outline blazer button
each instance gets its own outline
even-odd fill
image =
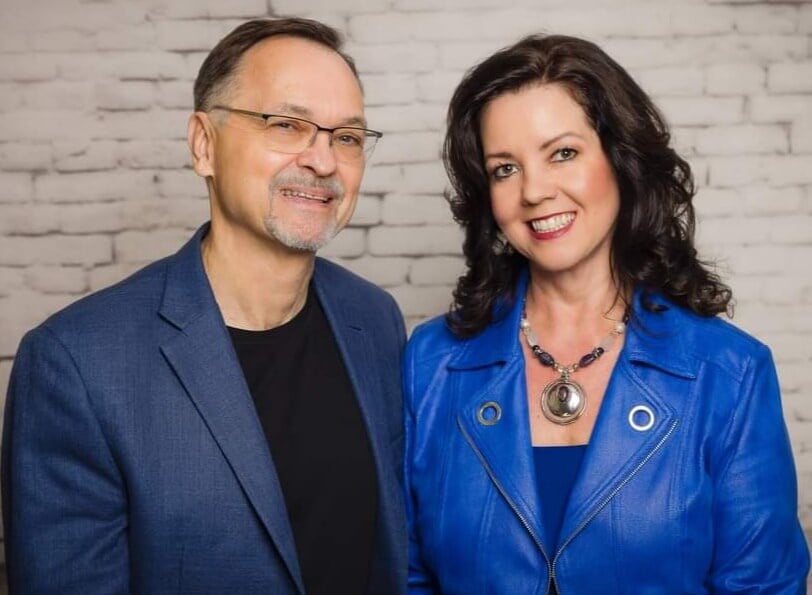
[[[502,413],[501,407],[496,401],[487,401],[480,406],[477,412],[477,418],[480,424],[486,426],[492,426],[500,421]]]

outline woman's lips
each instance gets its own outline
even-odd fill
[[[542,218],[531,220],[529,224],[532,234],[535,238],[544,240],[553,239],[561,236],[568,232],[571,227],[576,216],[574,212],[566,212],[557,214]]]

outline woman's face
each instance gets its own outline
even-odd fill
[[[511,245],[529,260],[535,275],[588,274],[609,275],[611,239],[620,204],[618,187],[611,165],[602,148],[599,137],[589,122],[584,111],[563,85],[542,83],[498,96],[484,108],[481,120],[481,130],[486,170],[490,184],[491,205],[495,220]]]

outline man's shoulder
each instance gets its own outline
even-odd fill
[[[146,316],[152,317],[157,311],[163,293],[168,257],[145,266],[128,277],[110,286],[90,294],[72,303],[49,317],[41,326],[46,327],[58,335],[77,332],[88,331],[113,324],[118,327],[141,324]]]

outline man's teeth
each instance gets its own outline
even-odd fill
[[[323,202],[328,202],[328,196],[315,195],[300,191],[290,190],[286,189],[281,191],[284,196],[302,198],[312,200],[317,200]]]
[[[551,232],[556,231],[565,227],[574,220],[575,216],[573,213],[566,213],[543,219],[539,219],[531,221],[531,225],[534,231],[539,232]]]

